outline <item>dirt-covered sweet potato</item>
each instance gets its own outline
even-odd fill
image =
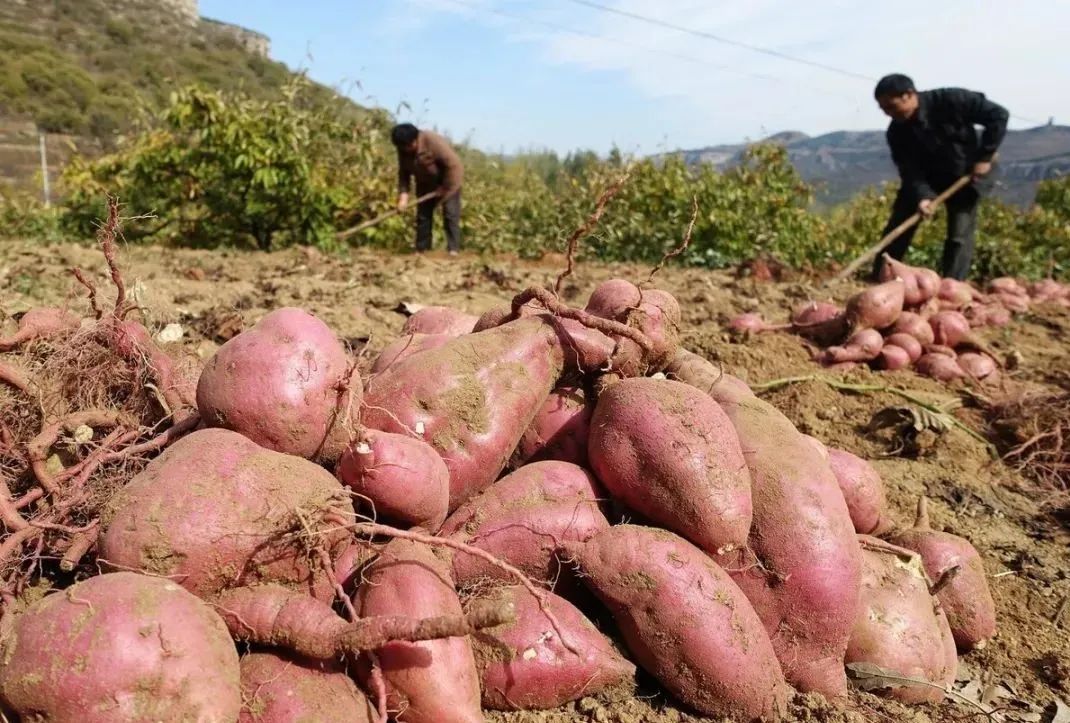
[[[130,572],[98,575],[36,601],[14,621],[10,634],[3,640],[0,691],[5,706],[26,721],[48,721],[52,723],[151,723],[157,721],[196,721],[206,723],[234,723],[241,707],[238,654],[225,626],[212,607],[189,593],[174,581]]]
[[[401,334],[444,334],[453,337],[472,332],[479,317],[445,306],[425,306],[418,310],[407,319],[401,330]]]
[[[420,642],[391,642],[380,649],[378,655],[387,688],[389,709],[403,711],[395,717],[400,723],[482,723],[480,684],[470,641],[467,636]],[[415,617],[464,614],[448,568],[427,546],[397,538],[387,544],[378,558],[368,568],[355,599],[360,617],[383,615],[404,615]]]
[[[420,526],[432,532],[437,531],[446,517],[449,497],[449,472],[441,457],[429,444],[418,438],[365,428],[360,434],[360,438],[348,447],[342,455],[336,468],[336,476],[358,495],[358,500],[375,518],[388,523],[398,523],[405,527]]]
[[[595,696],[612,688],[626,694],[634,685],[635,665],[621,655],[605,636],[571,603],[552,593],[545,593],[545,603],[555,618],[568,643],[578,654],[566,647],[535,597],[520,585],[494,588],[479,595],[479,599],[511,604],[516,612],[516,621],[486,629],[471,637],[481,681],[483,707],[498,710],[522,710],[555,708],[582,697]]]
[[[681,535],[711,553],[744,546],[750,529],[752,513],[750,479],[738,438],[720,406],[708,395],[687,384],[667,379],[633,378],[617,382],[601,393],[592,419],[589,446],[590,463],[598,477],[615,499],[656,523]]]
[[[865,329],[884,329],[894,324],[903,310],[905,285],[901,279],[895,279],[883,283],[868,287],[849,298],[846,307],[847,318],[852,330]]]
[[[0,336],[0,351],[10,350],[36,339],[42,339],[72,331],[78,328],[80,321],[78,316],[64,309],[49,307],[29,309],[20,317],[17,329],[14,334],[6,337]]]
[[[226,428],[241,433],[263,447],[332,464],[348,443],[350,434],[356,430],[356,417],[361,403],[361,383],[358,375],[353,373],[345,349],[332,330],[315,316],[297,308],[283,308],[268,313],[256,325],[225,342],[205,365],[197,386],[197,405],[206,426]]]
[[[885,498],[882,481],[878,472],[868,462],[845,450],[830,447],[828,451],[829,463],[845,499],[856,532],[863,534],[880,535],[892,528],[887,516]]]
[[[721,716],[736,720],[774,719],[785,711],[789,692],[766,630],[743,594],[724,571],[701,550],[679,536],[660,529],[631,525],[615,525],[585,543],[562,544],[562,553],[575,561],[584,581],[612,613],[627,646],[636,661],[685,704],[706,715]]]
[[[928,320],[917,313],[904,311],[890,329],[890,335],[905,334],[912,336],[922,345],[934,343],[934,334],[933,329]]]
[[[688,350],[680,349],[676,355],[664,371],[667,377],[690,385],[716,397],[712,392],[715,388],[732,391],[735,395],[752,396],[753,392],[744,381],[720,369],[703,357]]]
[[[413,354],[429,349],[440,347],[455,336],[447,334],[434,334],[415,333],[402,336],[386,345],[373,363],[370,371],[372,375],[380,373],[392,364],[402,360]]]
[[[918,517],[913,528],[896,533],[891,541],[920,555],[930,580],[938,581],[953,568],[958,568],[948,583],[936,594],[946,614],[958,649],[964,651],[983,646],[996,632],[996,619],[995,608],[981,557],[969,541],[951,533],[936,531],[930,528],[925,497],[919,501]]]
[[[902,348],[907,354],[908,358],[911,363],[915,362],[923,354],[923,346],[916,337],[906,333],[895,332],[885,338],[885,348],[892,346]]]
[[[848,668],[864,673],[880,671],[898,679],[888,681],[888,687],[876,689],[904,703],[939,702],[945,696],[942,689],[954,683],[957,667],[955,646],[947,620],[937,600],[929,592],[930,581],[923,570],[921,559],[914,553],[871,537],[859,536],[862,547],[862,604],[854,626],[844,660]],[[909,679],[923,681],[914,684]]]
[[[658,289],[641,289],[631,282],[621,279],[612,279],[598,285],[592,293],[585,308],[591,314],[620,322],[639,329],[653,342],[653,351],[644,357],[641,365],[621,370],[625,376],[661,370],[675,354],[679,343],[679,327],[682,315],[677,300],[668,292]],[[633,341],[626,339],[617,339],[622,346],[634,345]],[[640,354],[628,355],[638,360]]]
[[[715,385],[711,390],[735,428],[751,475],[754,516],[748,548],[717,557],[750,600],[769,633],[788,681],[804,692],[815,691],[833,697],[846,694],[846,680],[841,660],[858,610],[860,555],[850,514],[830,465],[782,413],[765,401],[729,385]]]
[[[578,465],[557,461],[542,461],[526,465],[506,476],[456,510],[446,521],[438,534],[451,537],[488,552],[520,569],[535,580],[548,581],[558,578],[559,566],[552,552],[559,541],[584,541],[609,526],[598,505],[605,495],[592,475]],[[458,551],[453,553],[453,573],[456,584],[465,585],[481,578],[508,579],[500,569],[473,555]]]
[[[384,431],[420,436],[442,456],[450,472],[450,510],[495,481],[571,359],[573,364],[595,369],[604,365],[612,351],[612,341],[594,331],[582,336],[548,314],[521,318],[481,332],[463,335],[436,349],[420,352],[392,365],[368,383],[363,421],[367,426]],[[607,344],[600,346],[587,343],[600,337]]]
[[[826,349],[818,358],[821,363],[827,366],[849,362],[859,362],[872,361],[879,356],[884,343],[883,337],[876,329],[866,328],[853,333],[843,346],[833,346]]]
[[[212,428],[196,431],[173,444],[109,500],[102,517],[99,556],[103,563],[116,569],[133,569],[168,577],[206,600],[228,587],[263,581],[290,585],[322,599],[329,599],[333,593],[326,575],[310,557],[299,533],[315,535],[314,541],[331,554],[340,553],[349,543],[348,531],[327,525],[321,517],[329,511],[351,519],[354,511],[341,483],[323,468],[303,458],[271,451],[234,432]]]
[[[593,404],[587,403],[585,390],[581,387],[569,385],[555,388],[540,408],[519,443],[511,461],[513,468],[535,461],[552,460],[563,461],[585,466],[588,460],[587,451],[590,421],[593,411]]]
[[[242,708],[238,723],[297,723],[301,721],[315,721],[319,723],[371,723],[375,718],[375,713],[366,697],[336,661],[309,660],[287,654],[272,652],[253,652],[242,657],[240,663]]]

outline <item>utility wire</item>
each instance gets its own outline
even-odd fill
[[[571,2],[601,11],[669,29],[689,34],[729,45],[746,49],[781,59],[818,68],[844,76],[862,80],[873,81],[872,77],[833,66],[808,60],[770,49],[737,41],[700,30],[689,28],[655,18],[615,8],[588,0],[571,0]]]
[[[860,73],[790,55],[779,51],[734,40],[707,32],[686,27],[648,16],[612,7],[590,0],[570,0],[571,2],[607,13],[616,15],[653,25],[689,34],[724,44],[749,50],[788,61],[821,69],[847,77],[874,82],[876,78]],[[1042,126],[1042,121],[1013,114],[1009,115],[1020,121]]]

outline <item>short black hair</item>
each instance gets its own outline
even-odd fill
[[[405,147],[417,140],[419,132],[416,126],[410,123],[402,123],[397,125],[392,129],[391,136],[392,143],[397,147]]]
[[[915,86],[913,80],[908,76],[901,74],[889,74],[880,79],[877,84],[874,91],[874,97],[877,99],[887,96],[893,97],[902,95],[909,92],[915,92]]]

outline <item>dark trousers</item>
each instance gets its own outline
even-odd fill
[[[947,212],[947,235],[944,244],[940,275],[964,281],[969,273],[974,253],[978,206],[981,198],[989,192],[994,184],[995,168],[992,173],[957,192],[944,204]],[[884,236],[905,221],[917,211],[920,200],[907,188],[901,187],[894,202],[891,216],[881,236]],[[903,260],[914,236],[917,224],[890,244],[885,250],[893,259]],[[873,265],[873,279],[877,278],[884,262],[879,255]],[[939,192],[951,185],[953,178],[943,183],[930,185]]]
[[[432,245],[432,229],[435,209],[441,204],[443,212],[443,226],[447,241],[447,246],[450,251],[459,251],[460,245],[461,192],[457,191],[443,201],[437,198],[422,202],[418,205],[416,223],[416,250],[421,252],[430,250]]]

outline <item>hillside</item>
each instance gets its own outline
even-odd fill
[[[834,204],[845,200],[865,187],[879,184],[897,177],[887,149],[883,131],[839,131],[813,137],[797,132],[780,133],[767,139],[785,146],[793,163],[804,179],[820,187],[819,199],[825,204]],[[1038,181],[1070,173],[1070,126],[1049,125],[1026,130],[1009,131],[1001,149],[1002,181],[996,195],[1011,203],[1025,205],[1032,202]],[[688,163],[710,163],[720,168],[728,167],[739,158],[746,144],[730,144],[679,152]]]
[[[143,111],[159,108],[174,88],[197,82],[214,89],[230,90],[240,88],[258,98],[274,95],[293,74],[286,66],[269,58],[270,39],[253,31],[199,17],[197,0],[3,0],[0,4],[0,100],[0,182],[28,183],[38,168],[38,127],[48,133],[49,162],[53,171],[70,155],[72,144],[89,153],[109,146],[118,134],[132,127]]]

